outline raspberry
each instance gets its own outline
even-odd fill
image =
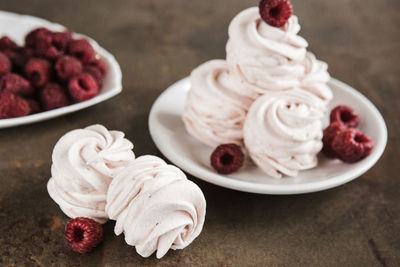
[[[69,54],[74,56],[76,57],[84,63],[86,64],[91,62],[95,60],[96,59],[96,55],[94,50],[88,40],[84,39],[79,39],[75,40],[72,40],[69,42],[68,49]]]
[[[28,81],[21,76],[17,74],[11,73],[7,73],[0,78],[0,92],[7,92],[22,96],[30,96],[34,94],[34,88],[30,85],[29,81]]]
[[[34,48],[37,46],[38,42],[42,41],[44,39],[48,39],[48,37],[52,32],[46,28],[42,27],[43,28],[38,28],[34,30],[27,34],[25,38],[25,42],[26,46]]]
[[[90,66],[85,67],[84,72],[90,74],[95,80],[99,88],[102,88],[103,82],[103,75],[100,69],[94,66]]]
[[[41,103],[45,111],[46,110],[50,110],[62,107],[69,105],[69,100],[66,91],[62,89],[60,85],[56,83],[48,83],[45,87],[40,90],[40,97]]]
[[[357,127],[359,123],[360,119],[359,118],[352,108],[342,105],[338,105],[340,106],[337,106],[333,109],[332,110],[330,114],[330,123],[335,122],[337,121],[344,124],[347,127]]]
[[[0,77],[5,74],[11,71],[11,67],[12,67],[11,63],[8,57],[4,54],[0,52]]]
[[[67,222],[65,229],[65,236],[67,244],[72,250],[78,253],[84,253],[88,252],[98,245],[102,241],[103,237],[103,230],[101,225],[93,220],[88,218],[78,217]]]
[[[86,67],[92,67],[96,68],[100,71],[103,76],[107,73],[108,68],[106,64],[103,60],[99,59],[95,59],[95,60],[89,63]]]
[[[16,53],[8,57],[12,59],[12,61],[15,66],[22,70],[23,70],[23,68],[29,59],[32,58],[34,54],[34,50],[32,48],[26,47],[22,47],[24,48],[19,48]]]
[[[36,48],[36,53],[39,55],[48,59],[55,59],[63,55],[67,48],[67,46],[72,37],[71,33],[67,32],[52,32],[54,33],[49,33],[45,35],[38,39],[35,46]]]
[[[12,40],[7,36],[2,36],[4,37],[0,38],[0,50],[8,50],[6,49],[14,50],[18,49],[18,45]]]
[[[55,67],[57,74],[60,79],[65,81],[74,76],[82,72],[82,63],[74,57],[70,56],[63,56],[56,61]]]
[[[27,103],[28,102],[30,109],[30,114],[38,113],[41,112],[41,108],[39,104],[36,100],[32,99],[26,99]]]
[[[338,133],[342,132],[345,128],[345,127],[342,123],[338,122],[332,122],[328,127],[324,129],[323,134],[322,143],[323,141],[323,148],[322,150],[326,156],[332,158],[336,158],[338,157],[336,153],[332,148],[332,142]]]
[[[289,0],[262,0],[259,4],[259,11],[262,18],[265,22],[272,26],[276,27],[280,27],[285,25],[287,21],[291,16],[293,11],[292,6]]]
[[[235,172],[243,165],[244,159],[244,155],[239,145],[233,144],[222,144],[217,147],[212,153],[210,158],[211,164],[215,170],[219,173],[224,174],[229,174]]]
[[[349,163],[353,163],[358,161],[368,156],[371,152],[374,146],[373,142],[368,136],[364,134],[356,128],[347,128],[341,132],[336,135],[332,142],[332,148],[337,154],[340,159],[345,162]]]
[[[24,99],[23,98],[13,94],[9,92],[4,92],[0,94],[0,119],[18,117],[28,115],[30,112],[30,108],[28,102]]]
[[[85,73],[82,73],[70,79],[68,86],[69,91],[70,95],[74,101],[79,102],[87,100],[92,98],[98,94],[99,92],[99,88],[94,78],[89,74]]]
[[[24,68],[25,73],[27,77],[35,87],[41,87],[43,86],[50,80],[51,76],[51,66],[50,62],[44,59],[38,58],[31,58],[26,64]]]

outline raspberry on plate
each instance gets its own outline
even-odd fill
[[[222,144],[217,147],[212,153],[210,158],[211,164],[215,170],[219,173],[224,174],[229,174],[237,171],[243,165],[244,159],[244,155],[239,145],[233,144]]]
[[[51,60],[56,59],[64,54],[67,48],[69,42],[72,38],[71,33],[67,32],[52,32],[45,35],[38,39],[35,45],[36,53],[41,56]]]
[[[30,107],[27,101],[21,97],[20,97],[9,92],[2,92],[4,93],[0,93],[0,119],[19,117],[27,115],[30,113]]]
[[[5,74],[11,71],[11,67],[12,67],[11,63],[9,59],[6,55],[1,52],[0,53],[0,77]]]
[[[68,45],[68,50],[69,54],[74,56],[80,60],[83,62],[81,63],[87,64],[95,60],[96,59],[96,55],[94,50],[92,46],[87,39],[77,39],[75,40],[71,40]]]
[[[341,132],[336,135],[332,142],[332,148],[336,153],[339,158],[343,161],[349,163],[353,163],[358,161],[368,156],[371,152],[374,146],[373,141],[366,135],[356,128],[347,128]]]
[[[26,46],[34,48],[37,46],[38,42],[42,40],[47,38],[52,32],[49,29],[42,27],[34,30],[27,34],[25,38],[25,42]]]
[[[34,89],[30,84],[28,80],[17,74],[13,73],[7,73],[0,78],[0,92],[7,92],[22,96],[32,96],[34,93]]]
[[[103,237],[103,231],[102,226],[98,223],[91,219],[82,217],[78,217],[67,222],[65,229],[65,236],[67,244],[72,250],[78,253],[84,253],[88,252],[98,245],[102,241]]]
[[[60,85],[56,83],[48,83],[45,87],[40,90],[40,97],[41,103],[45,111],[46,110],[50,110],[62,107],[69,105],[69,100],[66,91],[62,89]]]
[[[5,50],[7,49],[14,50],[18,49],[18,45],[12,40],[7,36],[4,36],[0,38],[0,50]]]
[[[55,69],[59,78],[64,81],[65,81],[77,75],[82,72],[83,67],[81,62],[79,60],[72,56],[61,56],[57,61],[55,65]]]
[[[26,64],[24,68],[25,73],[28,78],[35,87],[41,87],[43,86],[50,80],[51,76],[51,66],[50,62],[44,59],[40,58],[31,58]]]
[[[86,73],[82,73],[70,79],[70,80],[68,84],[69,93],[73,100],[77,102],[81,102],[92,98],[98,94],[99,92],[99,88],[96,81],[95,80],[90,74]]]
[[[340,106],[337,106],[333,109],[332,110],[330,114],[330,122],[338,122],[342,123],[347,127],[357,127],[359,123],[360,119],[359,118],[352,108],[347,106],[342,105],[338,105]]]
[[[332,142],[338,133],[342,132],[345,128],[345,127],[342,123],[338,122],[332,122],[328,127],[324,129],[323,134],[322,143],[323,141],[323,148],[322,150],[324,154],[328,157],[332,158],[336,158],[338,157],[336,153],[332,148]]]
[[[95,80],[99,88],[102,88],[103,84],[103,75],[100,69],[94,66],[88,65],[90,66],[85,67],[84,72],[90,74]]]
[[[276,27],[280,27],[284,26],[293,13],[292,5],[289,0],[262,0],[259,4],[259,11],[262,18],[266,23],[272,26]]]

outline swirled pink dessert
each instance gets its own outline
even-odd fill
[[[225,143],[233,143],[240,144],[243,137],[243,125],[248,109],[252,103],[255,96],[251,91],[246,95],[245,90],[241,90],[241,85],[231,78],[228,71],[226,61],[222,60],[211,60],[201,65],[192,71],[190,78],[191,82],[191,89],[187,98],[183,115],[183,120],[187,130],[191,135],[203,143],[212,147]]]
[[[136,247],[136,251],[143,257],[148,257],[156,251],[157,258],[161,258],[171,249],[182,249],[189,245],[200,233],[204,224],[206,204],[203,193],[197,185],[187,179],[184,173],[174,166],[168,165],[160,158],[153,156],[140,156],[117,175],[111,183],[108,192],[106,210],[110,218],[116,220],[115,234],[119,235],[123,233],[128,244]]]
[[[53,150],[52,159],[53,163],[51,169],[52,176],[48,182],[47,186],[48,192],[53,200],[57,203],[65,214],[71,218],[80,217],[91,218],[102,224],[109,219],[105,211],[106,196],[109,185],[116,173],[125,167],[136,158],[132,150],[133,144],[128,140],[124,138],[124,134],[119,131],[110,131],[101,125],[93,125],[83,129],[79,129],[71,131],[66,134],[58,141]]]
[[[228,66],[233,76],[245,83],[248,88],[260,94],[270,91],[289,89],[298,86],[306,68],[300,63],[304,59],[308,42],[298,35],[300,28],[297,17],[293,15],[289,19],[285,25],[279,28],[271,26],[264,22],[261,18],[257,7],[251,7],[239,13],[231,22],[229,28],[229,39],[226,48]]]
[[[251,158],[264,172],[273,177],[280,178],[284,175],[291,176],[296,176],[299,171],[315,167],[317,164],[317,159],[316,155],[322,148],[322,126],[321,122],[323,101],[314,95],[301,89],[295,88],[296,89],[269,93],[259,98],[254,102],[249,111],[244,126],[244,142]]]

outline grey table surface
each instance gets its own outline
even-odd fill
[[[191,1],[175,0],[56,1],[52,0],[24,1],[0,0],[0,9],[40,17],[63,24],[73,31],[89,35],[115,55],[123,70],[123,92],[115,98],[82,111],[36,124],[0,130],[0,266],[260,266],[400,266],[400,184],[399,177],[400,121],[398,117],[400,102],[400,52],[400,2],[396,0],[350,0],[322,1],[312,0],[292,1],[302,26],[301,35],[310,42],[309,48],[321,59],[328,62],[331,75],[355,87],[376,105],[386,120],[389,133],[388,145],[380,161],[362,177],[340,187],[317,193],[289,196],[274,196],[245,193],[221,188],[189,176],[203,191],[207,200],[207,217],[202,234],[185,250],[171,251],[160,261],[153,256],[147,259],[142,258],[120,237],[113,235],[113,222],[106,223],[104,242],[91,253],[80,255],[69,250],[64,243],[63,228],[68,219],[46,193],[46,183],[50,176],[51,154],[54,144],[67,131],[96,123],[103,124],[109,128],[123,131],[134,142],[136,155],[150,154],[161,155],[150,138],[147,123],[148,114],[152,104],[160,93],[175,81],[188,75],[193,68],[209,59],[224,58],[228,24],[240,10],[255,5],[258,1],[242,0]]]

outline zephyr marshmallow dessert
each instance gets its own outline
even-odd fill
[[[127,244],[135,246],[137,253],[144,257],[148,257],[156,251],[157,258],[161,258],[171,249],[182,249],[189,245],[201,232],[205,220],[206,204],[204,195],[198,186],[187,179],[184,173],[176,167],[168,164],[158,157],[146,155],[139,157],[116,176],[111,183],[107,197],[106,210],[110,218],[116,220],[115,232],[116,236],[124,233]]]
[[[230,78],[226,61],[222,60],[211,60],[201,65],[192,72],[190,77],[192,86],[187,98],[183,118],[186,128],[189,133],[200,141],[212,147],[222,143],[233,143],[240,144],[243,137],[243,125],[248,109],[253,101],[250,96],[245,96],[239,89],[241,85]]]
[[[192,86],[186,101],[183,118],[188,133],[206,145],[214,147],[224,144],[234,144],[239,145],[244,144],[255,164],[270,176],[279,178],[283,175],[296,176],[300,170],[312,168],[317,165],[316,155],[321,149],[322,129],[321,120],[333,95],[327,84],[330,78],[326,63],[316,59],[315,55],[307,50],[308,42],[299,35],[300,25],[296,16],[292,14],[292,6],[289,0],[262,0],[257,7],[248,8],[239,13],[229,24],[229,39],[226,46],[226,60],[210,61],[194,69],[190,77]],[[295,133],[302,133],[298,137]]]
[[[71,218],[80,217],[84,217],[91,218],[100,223],[104,223],[109,219],[105,211],[106,197],[109,185],[116,174],[134,160],[133,145],[130,141],[124,138],[124,133],[117,131],[110,131],[101,125],[93,125],[83,129],[79,129],[71,131],[64,135],[56,144],[53,151],[52,158],[51,177],[47,185],[48,192],[51,197],[60,207],[65,214]]]

